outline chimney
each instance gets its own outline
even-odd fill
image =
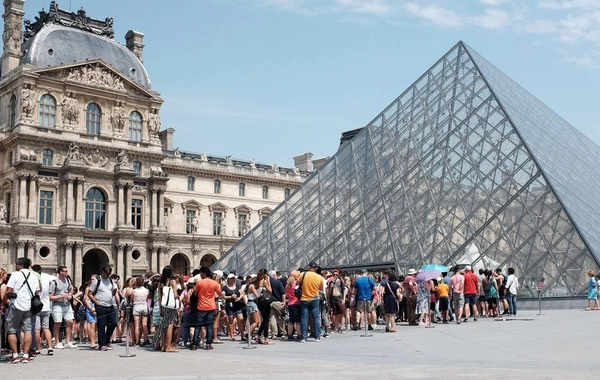
[[[302,155],[297,156],[293,158],[294,160],[295,167],[304,172],[313,172],[314,169],[312,160],[313,154],[309,152]]]
[[[126,42],[126,46],[143,64],[142,55],[143,49],[145,45],[143,43],[144,34],[142,33],[130,30],[125,35]]]
[[[4,76],[19,66],[21,53],[22,31],[23,20],[24,12],[23,13],[24,0],[4,0],[4,8],[5,10],[3,15],[4,21],[3,44],[3,52],[1,60],[1,74]]]

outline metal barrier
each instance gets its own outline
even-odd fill
[[[137,355],[135,354],[130,354],[129,350],[130,346],[129,345],[130,341],[129,326],[129,318],[131,310],[132,312],[132,307],[133,306],[129,305],[125,307],[125,324],[126,346],[126,353],[124,354],[120,354],[119,357],[126,358],[130,357],[134,357]]]

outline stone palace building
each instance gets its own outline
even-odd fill
[[[116,273],[124,277],[141,274],[148,269],[158,271],[169,263],[182,274],[202,265],[211,265],[227,250],[302,183],[313,169],[312,153],[295,157],[295,168],[286,168],[237,159],[184,152],[174,147],[174,128],[161,129],[159,113],[163,100],[152,88],[142,61],[143,34],[130,30],[123,45],[114,40],[113,19],[96,20],[87,16],[84,10],[69,12],[61,10],[53,0],[48,11],[40,11],[34,22],[24,21],[23,0],[4,0],[3,53],[1,59],[0,97],[0,179],[2,186],[0,209],[0,266],[12,270],[17,257],[26,256],[50,272],[58,265],[67,265],[76,284],[80,284],[105,264],[113,265]]]

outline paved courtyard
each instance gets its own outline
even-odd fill
[[[70,350],[58,350],[53,357],[39,356],[31,364],[14,364],[0,363],[2,378],[13,379],[182,379],[281,379],[283,375],[292,378],[362,379],[379,378],[417,379],[448,378],[454,373],[462,379],[560,379],[580,379],[596,376],[600,370],[599,352],[596,333],[600,320],[600,311],[564,310],[551,310],[538,317],[537,311],[522,311],[517,318],[500,321],[485,318],[475,322],[445,325],[439,324],[433,329],[400,325],[397,333],[385,333],[380,325],[369,337],[361,337],[362,332],[348,332],[344,334],[334,334],[318,343],[314,342],[301,343],[280,341],[271,346],[259,346],[248,351],[241,342],[226,342],[211,351],[196,351],[182,350],[178,353],[162,353],[141,349],[129,349],[138,356],[130,358],[118,357],[125,352],[125,346],[116,346],[115,350],[106,352],[93,351],[85,346]]]

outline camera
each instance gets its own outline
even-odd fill
[[[7,298],[11,300],[15,299],[17,298],[17,294],[15,292],[11,292],[7,294]]]

